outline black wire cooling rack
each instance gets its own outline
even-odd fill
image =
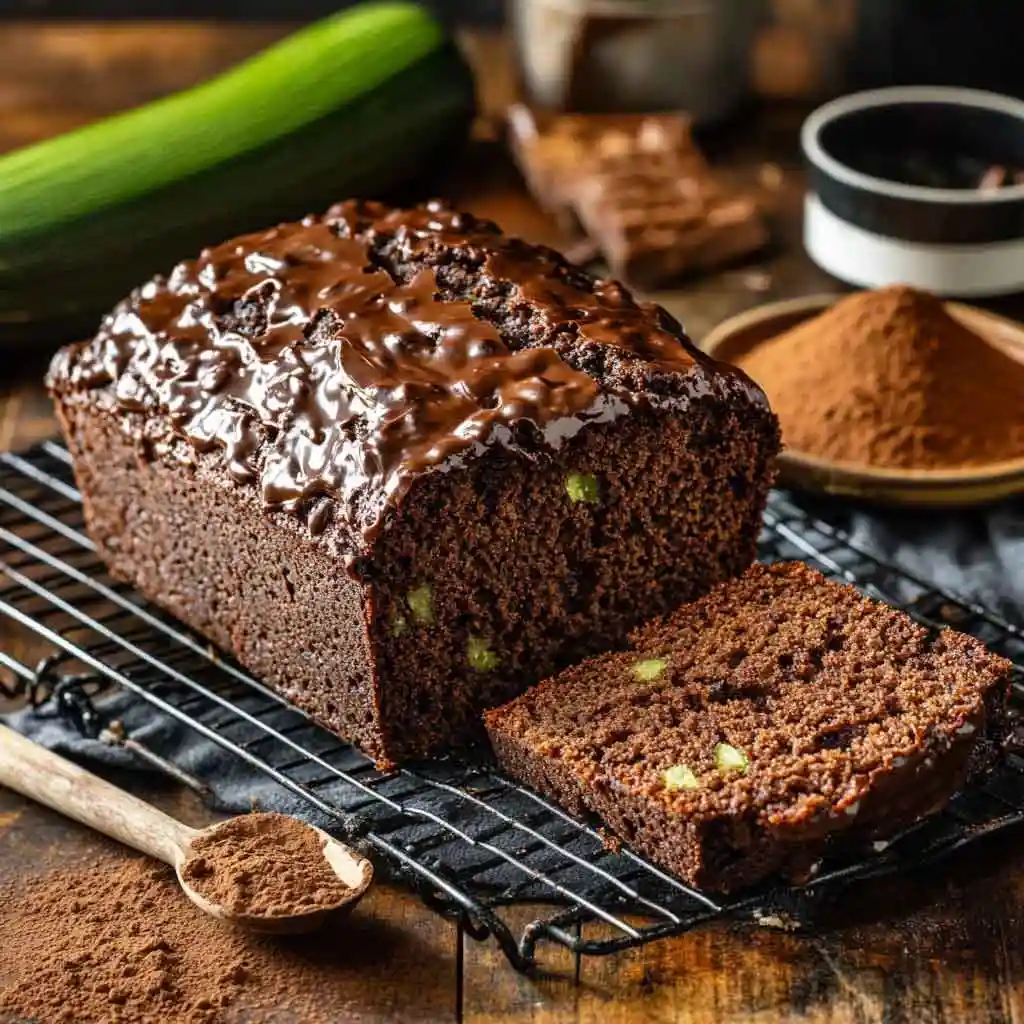
[[[776,885],[730,898],[702,894],[625,849],[609,849],[596,829],[574,821],[554,806],[500,776],[490,764],[443,761],[382,774],[359,752],[322,729],[191,633],[109,577],[83,530],[80,502],[65,449],[49,442],[23,455],[0,454],[0,610],[7,636],[23,629],[52,648],[51,656],[30,665],[0,650],[0,690],[25,695],[43,711],[56,711],[85,734],[96,735],[104,724],[104,706],[97,693],[118,688],[149,713],[171,716],[297,795],[309,813],[327,817],[341,835],[377,856],[441,915],[454,919],[476,940],[495,939],[516,969],[537,968],[545,944],[560,944],[579,956],[607,954],[681,932],[724,915],[755,915],[766,921],[806,922],[854,881],[920,866],[1024,820],[1024,762],[1011,753],[985,781],[970,785],[940,814],[912,828],[875,853],[853,861],[827,860],[810,883],[800,887]],[[812,518],[781,493],[773,494],[765,517],[760,556],[767,561],[800,558],[933,626],[952,625],[980,637],[993,648],[1024,667],[1024,632],[985,608],[964,602],[871,557],[826,523]],[[512,927],[514,904],[530,905],[538,915],[525,926]]]

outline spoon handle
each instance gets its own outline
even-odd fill
[[[0,783],[137,850],[176,866],[196,831],[113,785],[54,753],[34,743],[7,727],[0,725]]]

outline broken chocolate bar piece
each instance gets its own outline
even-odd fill
[[[755,201],[728,188],[717,177],[693,142],[688,119],[680,115],[568,115],[537,117],[525,107],[515,105],[509,114],[511,148],[534,196],[571,237],[585,236],[598,247],[613,275],[643,287],[655,288],[690,272],[712,269],[761,248],[767,240],[768,232]]]
[[[762,248],[768,239],[767,228],[755,201],[723,184],[709,169],[696,170],[673,151],[646,154],[642,161],[630,154],[598,161],[581,180],[573,198],[573,208],[585,233],[598,244],[613,275],[641,287],[656,288],[689,273],[714,269]]]
[[[579,234],[579,223],[573,208],[574,196],[591,165],[617,156],[672,152],[686,156],[688,164],[695,169],[705,166],[703,158],[692,142],[689,118],[676,114],[654,115],[553,115],[537,114],[523,105],[515,104],[508,111],[510,148],[531,193],[542,208],[556,217],[564,229],[574,235]]]

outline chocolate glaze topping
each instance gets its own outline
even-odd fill
[[[106,318],[95,340],[62,352],[51,368],[50,387],[61,392],[112,386],[115,403],[126,412],[165,412],[175,433],[201,452],[220,447],[235,480],[258,483],[267,507],[297,509],[324,495],[358,504],[362,531],[375,531],[385,507],[419,474],[495,443],[524,450],[518,425],[532,423],[548,447],[555,448],[589,422],[614,418],[640,402],[658,398],[573,367],[554,347],[513,344],[468,301],[447,296],[438,278],[441,252],[475,267],[481,285],[500,285],[537,320],[539,332],[572,323],[579,342],[613,347],[621,364],[643,363],[645,374],[690,375],[690,399],[729,374],[674,334],[649,307],[638,304],[617,284],[582,278],[551,251],[506,239],[497,227],[433,203],[409,211],[350,201],[316,217],[225,242],[139,289]],[[316,512],[308,520],[315,533],[329,518]],[[743,378],[740,385],[755,402],[764,397]]]

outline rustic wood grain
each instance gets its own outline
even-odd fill
[[[287,33],[287,25],[247,25],[132,23],[104,24],[64,21],[40,26],[30,22],[6,24],[0,29],[0,151],[28,144],[130,106],[145,103],[214,75]]]
[[[339,1020],[507,1022],[605,1024],[741,1022],[745,1024],[1001,1024],[1024,1021],[1024,875],[1016,865],[1013,837],[979,849],[925,876],[855,889],[814,935],[791,935],[739,924],[718,925],[609,958],[583,958],[575,985],[573,956],[560,949],[542,945],[540,958],[555,978],[526,978],[512,973],[496,946],[457,937],[453,926],[424,909],[411,894],[377,885],[358,912],[387,929],[366,928],[358,940],[374,944],[385,932],[390,942],[353,983]],[[216,71],[282,33],[283,26],[86,26],[7,26],[0,35],[0,148],[20,144],[185,85]],[[760,190],[773,215],[778,245],[760,261],[656,295],[699,339],[722,318],[764,301],[838,287],[808,263],[799,246],[802,179],[794,143],[802,111],[781,109],[754,117],[708,145],[713,159],[737,180]],[[101,840],[8,792],[0,791],[0,882],[87,859]],[[465,206],[536,242],[562,244],[556,228],[525,195],[520,180],[494,141],[483,141],[450,187]],[[39,381],[47,355],[42,351],[7,362],[0,376],[0,448],[21,448],[49,435],[54,427]],[[146,796],[194,825],[206,822],[210,815],[189,792],[154,785],[151,777],[134,783]],[[481,91],[487,116],[483,139],[497,137],[498,115],[511,81],[506,68],[488,76]],[[493,40],[471,38],[469,49],[479,67],[500,69],[501,49]],[[0,633],[2,648],[29,658],[33,652],[10,632]],[[520,926],[546,910],[518,907],[511,915]]]
[[[1013,856],[1013,840],[988,845],[948,866],[923,875],[854,888],[811,934],[792,934],[745,924],[717,924],[610,958],[582,958],[579,983],[525,979],[503,971],[500,954],[492,947],[467,944],[464,951],[464,1020],[478,1024],[528,1021],[534,1024],[630,1024],[640,1021],[692,1024],[726,1020],[754,1024],[992,1024],[1024,1020],[1024,902],[1024,880]],[[567,954],[556,953],[545,965],[572,975]],[[522,910],[519,921],[525,923],[531,911]]]

